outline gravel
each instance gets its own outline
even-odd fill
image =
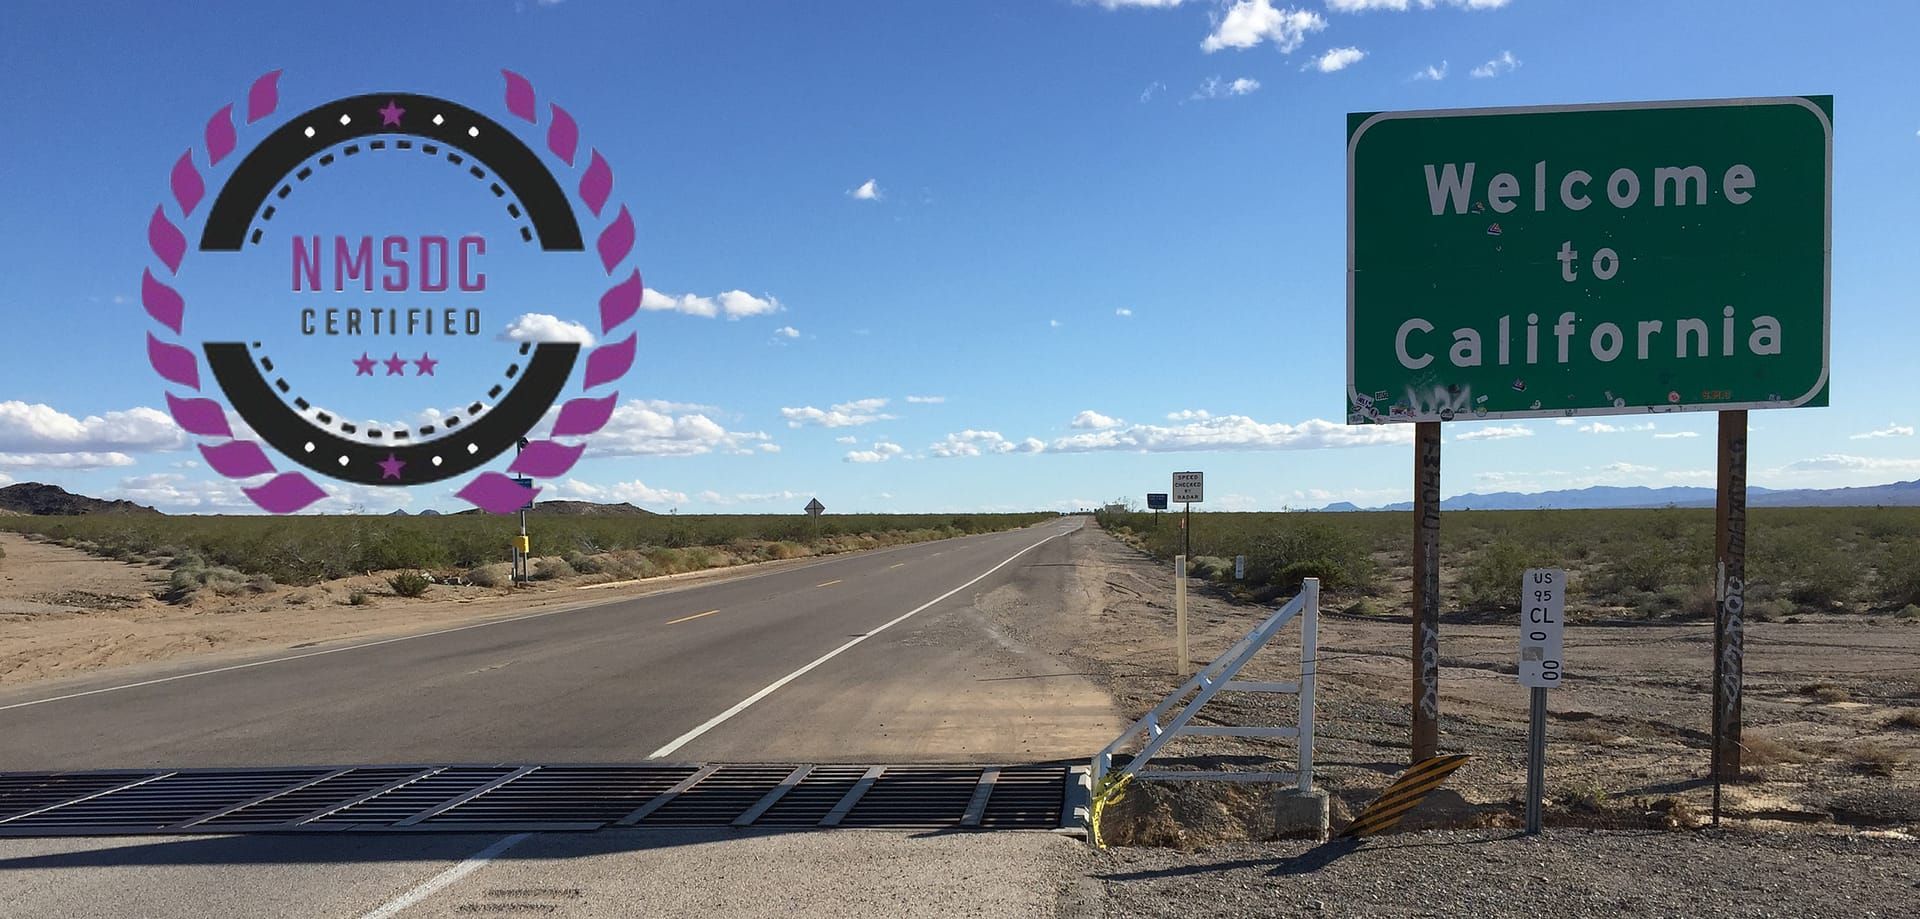
[[[1313,916],[1623,916],[1912,916],[1920,902],[1920,843],[1902,834],[1865,835],[1557,830],[1530,839],[1504,830],[1461,830],[1397,835],[1358,843],[1269,842],[1182,852],[1166,849],[1117,849],[1095,855],[1089,874],[1102,885],[1106,916],[1228,917]]]

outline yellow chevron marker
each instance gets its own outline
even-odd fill
[[[1432,757],[1413,765],[1392,783],[1348,825],[1341,835],[1356,838],[1379,834],[1395,827],[1408,811],[1416,806],[1451,774],[1469,761],[1470,755],[1454,754]]]

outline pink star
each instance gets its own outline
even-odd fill
[[[428,354],[424,352],[420,359],[413,361],[416,365],[417,370],[416,375],[434,375],[434,369],[439,362],[430,358]]]
[[[364,375],[373,375],[373,367],[376,361],[368,356],[364,351],[361,358],[351,361],[356,367],[355,376]]]
[[[399,460],[395,454],[390,453],[387,459],[378,463],[382,471],[382,479],[401,479],[400,474],[405,465],[404,461]]]
[[[406,110],[398,106],[396,101],[390,100],[385,107],[377,110],[382,118],[382,126],[400,126],[400,119]]]
[[[381,361],[385,366],[387,370],[387,375],[403,375],[404,366],[408,362],[398,357],[397,352],[388,359]]]

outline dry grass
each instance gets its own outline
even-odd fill
[[[1852,700],[1852,696],[1848,690],[1835,684],[1827,683],[1816,683],[1801,687],[1799,693],[1825,704],[1848,702]]]
[[[1741,740],[1743,766],[1761,766],[1804,763],[1815,759],[1809,752],[1792,747],[1766,735],[1747,733]]]
[[[1876,777],[1891,777],[1908,761],[1907,751],[1890,748],[1874,742],[1863,742],[1853,746],[1846,751],[1848,765],[1857,772]]]
[[[1920,709],[1906,709],[1895,714],[1887,723],[1886,728],[1891,729],[1899,729],[1920,730]]]

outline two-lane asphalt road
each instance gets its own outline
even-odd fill
[[[27,686],[0,693],[0,770],[434,762],[633,762],[645,760],[1008,760],[1086,755],[1120,727],[1104,694],[1047,653],[1009,640],[973,602],[991,590],[1013,590],[1038,599],[1065,594],[1061,570],[1079,522],[1063,520],[1024,529],[893,548],[582,608],[539,613],[394,640],[291,651],[234,666],[176,672],[161,679],[117,683],[111,674],[54,691]]]

